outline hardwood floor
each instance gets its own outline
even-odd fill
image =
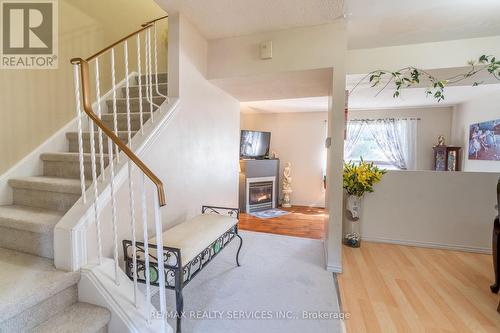
[[[246,230],[270,233],[284,235],[317,239],[324,239],[325,235],[325,219],[326,217],[324,208],[319,208],[299,206],[294,206],[291,208],[279,208],[285,210],[290,211],[290,214],[284,215],[279,217],[267,219],[261,219],[245,213],[240,214],[239,229]]]
[[[374,332],[412,332],[500,332],[500,313],[496,312],[499,296],[491,293],[489,287],[493,280],[492,256],[488,255],[364,242],[358,250],[343,246],[343,262],[344,272],[338,275],[341,296],[344,312],[350,313],[350,318],[346,320],[347,332],[351,333]]]

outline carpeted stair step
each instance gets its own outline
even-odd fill
[[[0,247],[6,248],[48,258],[53,258],[53,230],[55,225],[63,216],[62,212],[16,205],[8,205],[6,206],[0,206]]]
[[[136,112],[130,114],[130,123],[132,131],[136,131],[140,130],[140,113]],[[119,131],[128,131],[127,124],[127,114],[121,113],[117,115],[117,125]],[[114,125],[113,114],[102,114],[102,120],[108,128],[113,128]],[[143,124],[150,118],[150,112],[143,112]]]
[[[0,248],[0,291],[0,332],[26,332],[77,302],[77,289],[76,285],[80,278],[79,273],[59,271],[54,268],[52,260],[6,249]]]
[[[117,106],[117,113],[127,113],[127,107],[126,98],[117,98],[116,102]],[[130,106],[130,112],[140,112],[139,104],[141,99],[137,98],[129,98]],[[142,97],[143,112],[150,112],[150,103],[146,97]],[[154,96],[152,101],[154,104],[161,105],[165,100],[165,98],[160,96]],[[109,98],[106,102],[108,113],[113,114],[113,100]],[[156,108],[153,104],[153,110],[156,110]]]
[[[68,211],[81,196],[80,180],[78,179],[51,177],[40,176],[38,177],[27,177],[10,179],[9,184],[13,190],[13,200],[14,204],[60,211],[64,212]],[[86,184],[87,188],[91,182],[87,180]]]
[[[78,132],[67,132],[66,137],[69,143],[69,152],[74,153],[79,153],[78,138]],[[91,149],[90,148],[90,132],[83,132],[82,135],[83,149],[84,153],[90,153]],[[128,136],[126,131],[118,131],[118,136],[124,143],[128,143]],[[107,155],[108,147],[107,136],[103,132],[103,150]],[[95,149],[96,153],[100,153],[100,148],[98,142],[97,130],[94,137],[95,143]],[[132,138],[137,132],[135,131],[131,133]],[[113,129],[114,127],[110,128]]]
[[[158,86],[158,90],[156,84],[152,84],[152,93],[153,97],[156,96],[160,96],[157,91],[157,90],[162,94],[166,96],[167,94],[167,83],[160,83]],[[137,85],[135,86],[130,86],[129,89],[129,96],[133,98],[139,97],[139,86]],[[147,87],[143,81],[140,87],[143,89],[141,89],[142,97],[146,97],[146,87]],[[126,87],[122,87],[122,96],[126,96],[126,91],[127,91]]]
[[[80,171],[79,154],[69,152],[67,153],[45,153],[40,155],[40,157],[43,162],[43,175],[50,177],[73,178],[80,178]],[[83,154],[84,160],[84,170],[86,179],[91,179],[92,175],[91,156],[90,152]],[[99,176],[101,171],[100,154],[96,154],[95,159],[97,176]],[[107,154],[104,154],[104,162],[106,168],[109,163],[109,158]]]
[[[105,308],[82,302],[77,302],[65,310],[55,315],[43,323],[35,327],[32,331],[34,333],[67,333],[71,332],[86,333],[107,333],[107,326],[111,317],[110,311]]]
[[[155,75],[154,73],[151,74],[152,82],[155,83],[156,83],[156,76],[158,77],[158,81],[160,84],[163,83],[167,83],[168,81],[168,74],[164,72],[165,73],[160,73],[160,72]],[[141,77],[141,83],[144,84],[145,84],[146,80],[146,74],[142,74]],[[138,84],[138,82],[139,76],[136,76],[135,79],[136,84]]]

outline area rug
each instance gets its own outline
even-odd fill
[[[300,332],[331,333],[341,332],[341,324],[338,318],[339,309],[333,275],[325,270],[323,241],[261,233],[242,231],[243,245],[240,255],[241,268],[236,266],[235,255],[239,241],[236,239],[211,263],[185,287],[183,294],[185,315],[182,328],[184,333],[270,333],[279,332],[296,333]],[[175,294],[167,289],[167,306],[169,311],[175,309]],[[153,304],[159,309],[159,299],[157,293],[153,298]],[[175,319],[169,319],[170,325],[175,329]],[[317,319],[321,315],[324,319]]]
[[[284,210],[278,209],[270,209],[262,211],[251,213],[249,214],[259,218],[264,219],[272,218],[281,216],[286,215],[291,213],[289,212]]]

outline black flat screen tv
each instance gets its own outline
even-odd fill
[[[252,158],[256,159],[268,157],[269,152],[271,133],[267,132],[245,130],[241,130],[240,145],[240,158]]]

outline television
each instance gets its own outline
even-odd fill
[[[271,134],[270,132],[266,132],[246,130],[241,130],[240,143],[240,158],[251,158],[255,159],[264,158],[269,155],[270,140]]]

